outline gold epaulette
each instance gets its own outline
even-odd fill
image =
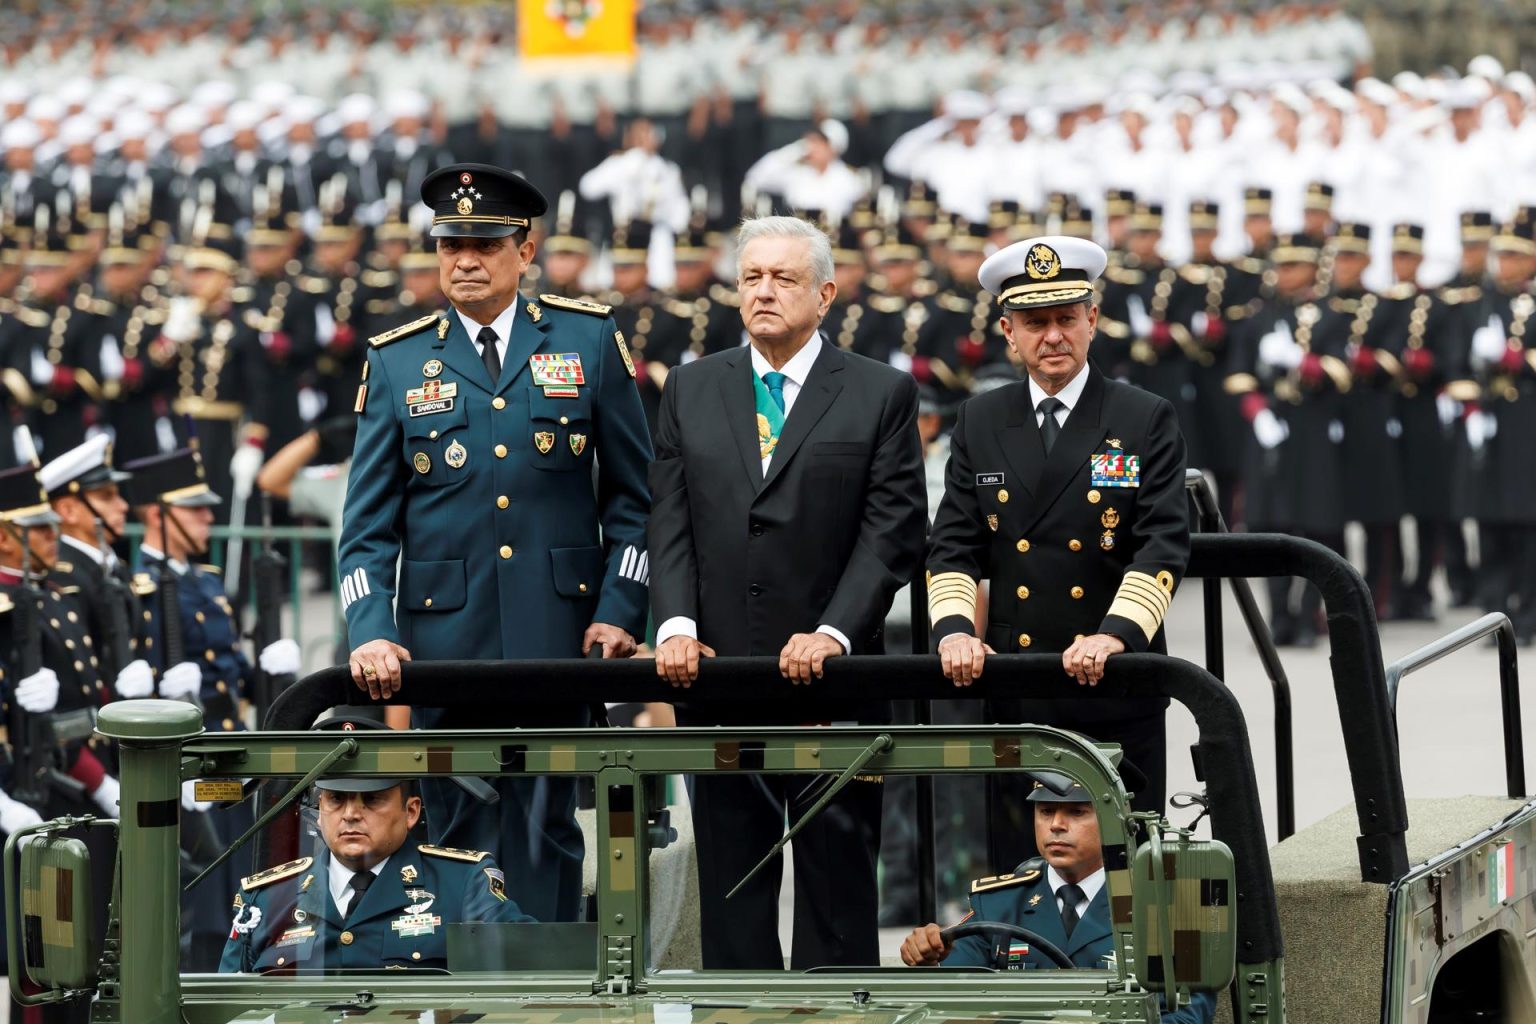
[[[395,273],[390,270],[365,270],[359,276],[362,284],[371,288],[386,288],[393,287],[397,279]]]
[[[1031,868],[1019,873],[985,877],[974,880],[971,884],[971,894],[1031,883],[1037,880],[1043,872],[1038,868]]]
[[[976,298],[950,292],[938,294],[935,301],[943,309],[950,312],[961,313],[971,313],[976,305]]]
[[[1249,256],[1236,259],[1231,264],[1234,268],[1243,272],[1255,275],[1262,275],[1268,267],[1267,261],[1256,257]]]
[[[26,325],[35,328],[48,327],[52,321],[52,316],[45,311],[34,309],[25,305],[19,305],[14,312],[15,317]]]
[[[440,318],[440,313],[434,312],[411,322],[373,336],[369,339],[371,347],[379,347],[404,337],[415,333],[437,322]]]
[[[313,858],[308,856],[244,877],[241,882],[241,891],[250,892],[275,882],[292,877],[308,869],[313,862]]]
[[[1130,337],[1131,331],[1128,325],[1102,315],[1100,315],[1097,322],[1097,330],[1108,337],[1122,339]]]
[[[133,575],[131,582],[131,589],[136,596],[146,596],[156,592],[157,584],[154,578],[148,572],[138,572]]]
[[[68,596],[77,594],[81,591],[81,587],[77,585],[72,585],[68,586],[56,586],[55,593]]]
[[[1417,286],[1411,282],[1400,282],[1380,291],[1380,297],[1389,300],[1400,301],[1415,297],[1418,292]]]
[[[242,304],[250,302],[254,300],[256,295],[255,289],[249,286],[240,285],[231,289],[230,296],[230,300],[236,304]]]
[[[449,848],[425,844],[421,844],[418,848],[423,854],[465,862],[476,863],[490,856],[489,851],[479,851]]]
[[[912,286],[912,292],[914,296],[921,297],[926,297],[936,293],[938,288],[937,283],[931,280],[923,279],[914,282]]]
[[[664,309],[676,318],[690,319],[695,313],[695,308],[693,300],[666,297],[662,303]]]
[[[216,575],[222,574],[222,567],[209,563],[196,563],[195,567],[205,573]]]
[[[76,308],[83,312],[99,316],[111,316],[116,310],[115,304],[105,299],[95,299],[82,295],[76,300]]]
[[[739,293],[736,289],[720,283],[711,284],[709,291],[711,299],[717,303],[739,307],[740,303]]]
[[[56,560],[53,564],[52,571],[62,574],[71,574],[74,570],[73,563],[63,560]]]
[[[901,296],[873,295],[867,301],[869,307],[879,312],[889,314],[901,312],[908,304],[908,300]]]
[[[539,301],[545,305],[560,309],[572,311],[605,318],[611,314],[613,306],[581,299],[567,298],[552,294],[540,294]]]
[[[326,279],[310,275],[300,276],[298,281],[299,287],[304,291],[311,294],[325,294],[331,290],[330,282]]]
[[[1177,271],[1180,277],[1190,284],[1202,286],[1207,284],[1213,275],[1213,269],[1209,266],[1198,264],[1186,264]]]
[[[1143,270],[1120,266],[1112,266],[1105,270],[1104,276],[1112,282],[1123,285],[1132,286],[1141,284],[1146,278],[1146,274]]]

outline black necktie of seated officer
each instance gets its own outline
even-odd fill
[[[498,384],[501,368],[501,363],[497,348],[498,337],[494,329],[488,326],[481,329],[477,340],[482,344],[482,360],[494,387]]]
[[[1061,431],[1061,427],[1056,417],[1056,412],[1065,407],[1063,402],[1051,395],[1041,400],[1036,408],[1042,415],[1040,426],[1040,432],[1045,452],[1048,456]]]
[[[349,903],[345,918],[349,918],[354,915],[367,890],[374,883],[375,875],[370,871],[360,871],[353,874],[349,884],[355,893]]]
[[[1079,920],[1078,904],[1084,900],[1086,894],[1078,884],[1069,883],[1060,887],[1056,892],[1062,901],[1061,916],[1063,929],[1069,940]]]

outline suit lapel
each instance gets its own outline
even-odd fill
[[[500,380],[493,392],[505,391],[527,368],[530,356],[539,350],[544,341],[550,320],[541,314],[536,323],[527,308],[541,309],[535,302],[519,300],[521,304],[515,313],[511,335],[505,350]]]
[[[1030,506],[1032,517],[1025,529],[1026,534],[1049,511],[1056,498],[1078,474],[1107,432],[1101,421],[1101,410],[1104,391],[1102,375],[1090,365],[1087,370],[1089,376],[1080,399],[1072,410],[1045,463]]]
[[[1071,958],[1075,960],[1078,953],[1109,935],[1111,930],[1107,904],[1107,885],[1100,888],[1093,900],[1089,902],[1073,931],[1071,937],[1062,944],[1063,951]]]
[[[843,370],[846,357],[823,337],[821,349],[787,417],[763,484],[764,490],[776,480],[819,421],[830,408],[842,388],[835,375]]]
[[[1027,381],[1007,386],[1012,389],[1014,399],[1010,405],[1008,419],[997,433],[1004,456],[1013,471],[1013,482],[1026,493],[1032,495],[1037,491],[1045,462],[1044,450],[1033,410],[1030,405],[1030,393]]]
[[[458,311],[450,307],[444,315],[449,325],[445,337],[437,337],[434,331],[433,349],[440,353],[439,358],[465,381],[473,384],[488,392],[493,390],[492,384],[473,342],[466,331]]]
[[[749,348],[745,346],[735,350],[725,360],[725,371],[721,374],[718,394],[723,406],[725,421],[741,457],[743,468],[755,494],[762,489],[764,482],[759,441],[756,429],[756,404]]]

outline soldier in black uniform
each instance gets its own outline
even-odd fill
[[[918,357],[917,343],[930,311],[924,301],[933,291],[932,281],[921,274],[922,250],[920,243],[901,222],[885,227],[871,252],[875,271],[873,280],[874,292],[868,299],[865,317],[871,323],[855,339],[855,352],[910,371]]]
[[[300,402],[301,386],[314,361],[316,316],[310,294],[295,286],[292,278],[300,236],[298,212],[285,202],[283,189],[275,174],[270,185],[265,182],[254,190],[254,212],[250,228],[245,233],[244,267],[231,297],[239,306],[238,316],[241,324],[255,335],[263,365],[266,392],[264,422],[269,432],[265,450],[275,451],[302,432],[305,418]]]
[[[634,220],[615,225],[609,252],[613,276],[613,291],[602,298],[603,303],[613,306],[611,315],[629,345],[637,371],[637,384],[648,422],[653,432],[662,389],[669,371],[676,365],[680,353],[669,353],[655,344],[655,335],[662,311],[661,297],[650,287],[648,258],[653,226],[647,221]]]
[[[660,299],[653,330],[648,345],[650,360],[660,361],[670,368],[699,357],[740,344],[740,315],[738,307],[721,301],[711,287],[714,280],[711,249],[705,239],[702,227],[691,227],[674,239],[675,283]]]
[[[136,222],[129,207],[117,206],[109,216],[112,222],[99,262],[100,268],[95,303],[107,322],[108,333],[115,341],[122,365],[102,383],[107,403],[107,420],[113,432],[116,452],[127,461],[159,451],[158,424],[169,422],[171,392],[175,384],[174,369],[152,357],[166,313],[166,297],[151,279],[162,243],[148,222]]]
[[[394,294],[369,298],[365,303],[361,321],[362,333],[371,337],[403,322],[419,318],[441,308],[446,300],[441,291],[438,261],[434,240],[426,233],[431,224],[425,224],[416,234],[396,262],[399,286]]]
[[[574,220],[577,197],[573,191],[566,190],[557,199],[554,229],[540,244],[542,274],[539,279],[539,286],[545,292],[567,298],[589,298],[580,283],[589,266],[592,246],[588,239],[576,233]]]
[[[842,349],[867,354],[881,346],[871,336],[881,327],[876,318],[871,316],[871,298],[866,287],[868,266],[863,246],[862,233],[849,222],[844,222],[831,231],[834,274],[837,292],[822,323],[821,330],[831,342]]]
[[[969,392],[972,375],[978,367],[1007,359],[1007,346],[992,295],[981,287],[978,277],[988,243],[988,224],[955,219],[944,245],[949,284],[926,301],[927,316],[920,328],[916,356],[910,369],[920,384],[932,384],[946,401],[957,401]]]
[[[1342,396],[1351,383],[1344,357],[1348,331],[1333,331],[1325,338],[1314,337],[1324,313],[1315,290],[1321,242],[1306,235],[1281,235],[1269,254],[1275,265],[1274,287],[1259,311],[1243,322],[1234,337],[1226,389],[1240,398],[1242,415],[1252,427],[1245,454],[1245,518],[1250,529],[1302,535],[1342,551],[1344,512],[1341,497]],[[1316,643],[1321,597],[1314,587],[1306,585],[1298,611],[1291,604],[1289,578],[1270,579],[1271,630],[1277,644],[1309,646]]]

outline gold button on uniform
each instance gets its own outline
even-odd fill
[[[1016,548],[1021,553],[1027,553],[1030,548],[1030,542],[1026,539],[1020,539],[1017,543]]]
[[[424,607],[428,608],[432,607],[433,602],[431,598],[425,598],[423,603]]]
[[[1020,633],[1018,640],[1019,646],[1022,648],[1028,648],[1032,642],[1030,635],[1026,633]]]
[[[1068,544],[1069,550],[1076,552],[1081,550],[1082,546],[1081,542],[1077,539],[1071,539]]]
[[[412,955],[412,959],[419,961],[421,958],[421,953],[418,951],[413,951]]]
[[[588,587],[584,582],[578,585],[579,592],[584,593],[588,592]]]
[[[348,945],[352,944],[354,940],[354,934],[350,931],[343,931],[339,937],[340,941],[343,945]]]
[[[508,450],[504,444],[497,444],[494,449],[494,453],[497,458],[505,458]]]
[[[1019,586],[1016,591],[1018,599],[1028,599],[1030,595],[1029,589],[1025,586]]]
[[[561,416],[559,421],[561,425],[568,425],[569,421],[568,417],[564,416]]]
[[[1092,504],[1097,504],[1101,499],[1100,492],[1096,489],[1091,489],[1087,494],[1087,500]]]
[[[435,439],[439,436],[439,432],[436,430],[432,430],[429,434],[429,439]]]
[[[503,494],[496,499],[496,504],[499,509],[507,509],[510,503],[508,497]]]
[[[492,405],[494,409],[499,410],[503,409],[505,407],[506,403],[504,398],[500,396],[496,396],[492,401]]]
[[[513,549],[507,545],[502,545],[499,550],[500,557],[504,559],[509,559],[513,553]]]
[[[1081,599],[1084,595],[1084,591],[1082,587],[1078,586],[1073,586],[1070,591],[1070,594],[1073,599]]]
[[[276,962],[278,966],[283,966],[286,962],[286,957],[278,957]]]
[[[998,500],[1001,503],[1007,503],[1009,499],[1009,495],[1007,489],[1000,489],[997,494]]]

